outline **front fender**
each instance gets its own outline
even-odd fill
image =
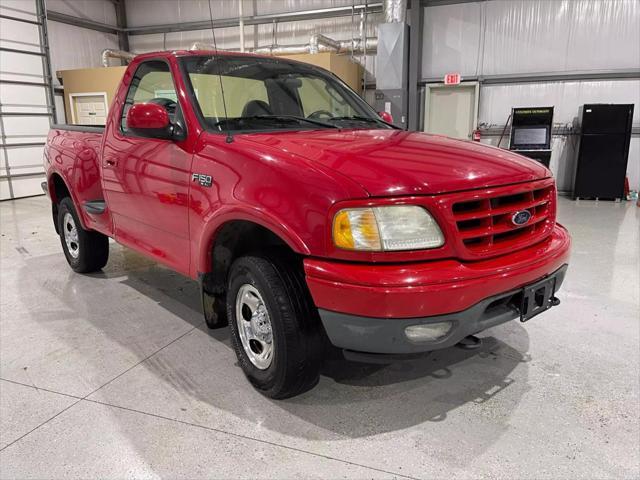
[[[191,272],[194,276],[211,270],[211,255],[217,232],[228,221],[249,221],[265,228],[278,237],[294,251],[302,255],[323,256],[326,251],[327,212],[335,202],[348,198],[367,197],[362,188],[345,178],[333,175],[328,171],[301,157],[269,145],[258,145],[247,138],[251,135],[237,135],[232,143],[227,143],[222,135],[206,134],[201,139],[202,145],[192,160],[192,172],[212,176],[211,185],[203,186],[193,182],[190,192],[191,218],[190,226],[192,265]]]
[[[217,234],[226,223],[233,221],[250,221],[267,229],[276,235],[294,251],[302,255],[310,255],[310,248],[298,234],[285,222],[264,209],[249,205],[235,205],[222,207],[206,219],[200,236],[194,246],[195,251],[199,253],[195,267],[194,276],[211,271],[211,256],[214,242]]]

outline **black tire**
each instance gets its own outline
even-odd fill
[[[95,272],[105,266],[108,260],[109,250],[108,237],[98,232],[92,231],[88,231],[83,229],[72,201],[69,197],[65,197],[60,202],[58,208],[58,229],[63,250],[66,258],[70,266],[75,272],[82,273],[86,273]],[[65,220],[66,215],[71,215],[77,234],[77,242],[71,242],[71,249],[67,244],[65,237],[65,230],[70,231],[70,223]]]
[[[267,256],[248,256],[240,257],[232,264],[229,275],[229,285],[227,293],[227,311],[233,344],[240,366],[251,383],[265,396],[276,399],[288,398],[309,390],[318,383],[323,349],[323,340],[319,316],[306,286],[300,261],[291,255],[272,254]],[[273,351],[270,365],[265,369],[259,369],[252,362],[245,351],[239,334],[236,313],[236,301],[240,288],[244,285],[253,286],[260,294],[267,309],[271,325]]]

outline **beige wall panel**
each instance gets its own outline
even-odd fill
[[[338,55],[334,53],[325,52],[327,53],[308,54],[284,55],[280,57],[315,65],[330,71],[335,74],[354,90],[360,94],[362,90],[362,80],[363,70],[360,65],[351,61],[349,55]]]
[[[69,94],[103,92],[107,92],[107,101],[109,109],[114,98],[119,84],[126,69],[123,65],[122,67],[105,67],[85,69],[69,70],[65,70],[58,72],[58,76],[61,76],[64,88],[64,98],[66,119],[69,124],[72,118],[69,98]]]

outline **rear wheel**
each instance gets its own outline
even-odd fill
[[[309,295],[300,266],[296,265],[297,259],[287,256],[271,255],[267,256],[245,256],[236,260],[230,270],[227,297],[227,310],[234,348],[241,367],[251,383],[266,396],[278,399],[294,396],[312,388],[318,381],[323,346],[318,315]]]
[[[106,265],[109,252],[108,237],[100,233],[83,229],[72,201],[68,196],[61,200],[58,209],[58,229],[64,254],[71,268],[78,273],[87,273],[99,270]]]

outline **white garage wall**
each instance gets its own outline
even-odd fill
[[[439,79],[449,72],[460,72],[463,77],[472,78],[511,75],[567,74],[626,71],[640,68],[640,2],[633,0],[493,0],[486,2],[477,2],[429,7],[424,9],[424,25],[422,75],[424,79]],[[586,103],[635,103],[634,126],[640,128],[640,79],[622,80],[540,82],[499,85],[482,85],[480,97],[479,125],[504,126],[513,106],[555,106],[554,123],[564,125],[573,123],[580,106]],[[574,136],[554,136],[551,168],[557,178],[560,191],[571,191],[578,138]],[[640,137],[633,135],[627,173],[632,189],[640,190]],[[490,137],[482,141],[495,144],[499,138]]]
[[[550,168],[556,179],[559,192],[569,194],[572,192],[579,141],[578,135],[554,135],[552,138],[552,147],[553,151],[550,164]],[[630,189],[640,191],[640,137],[634,134],[631,138],[627,172],[627,178],[629,179]],[[482,139],[482,143],[484,143],[496,146],[500,137],[493,136]],[[508,135],[501,141],[501,145],[504,149],[508,144]]]
[[[60,70],[97,67],[101,66],[101,52],[106,48],[118,49],[118,40],[117,35],[95,31],[49,20],[48,27],[52,69],[54,73]],[[47,9],[53,11],[114,26],[117,25],[115,8],[113,2],[109,0],[47,0]],[[54,80],[54,85],[59,86],[57,76]]]
[[[54,73],[60,70],[82,68],[101,67],[101,52],[106,48],[118,49],[118,39],[116,35],[86,29],[56,22],[49,22],[49,40],[51,51],[51,59],[52,69]],[[59,82],[56,76],[54,84],[59,86]]]
[[[2,51],[0,55],[0,80],[12,82],[29,82],[37,85],[0,83],[0,200],[42,194],[40,184],[44,179],[42,156],[43,146],[50,124],[48,111],[46,87],[41,85],[44,81],[43,61],[41,56],[22,53]],[[35,25],[4,18],[0,18],[0,46],[8,48],[32,52],[41,52],[39,27]],[[10,1],[0,0],[0,14],[30,21],[37,21],[35,0]],[[29,116],[18,116],[14,114],[26,114]]]
[[[554,114],[554,124],[573,124],[578,114],[578,107],[586,103],[631,103],[640,104],[640,79],[623,79],[625,80],[547,82],[543,82],[507,85],[485,85],[482,94],[482,104],[480,108],[480,117],[490,125],[504,125],[512,107],[523,106],[531,104],[545,106],[555,105]],[[640,112],[635,111],[634,116],[634,124],[640,125]]]
[[[127,2],[127,17],[129,26],[139,26],[154,25],[170,23],[171,18],[177,22],[201,21],[209,18],[208,0],[133,0]],[[243,10],[246,15],[254,14],[258,15],[274,13],[299,11],[342,6],[351,6],[354,2],[350,0],[244,0]],[[215,18],[230,18],[238,16],[239,0],[211,0],[212,12]],[[355,0],[356,5],[365,4],[365,0]]]
[[[579,107],[586,103],[629,103],[637,105],[634,114],[634,126],[640,126],[640,79],[626,79],[628,80],[555,82],[506,85],[487,85],[482,88],[481,93],[479,118],[490,127],[504,126],[512,107],[531,106],[554,106],[554,124],[564,126],[571,126],[576,122]],[[578,136],[555,136],[553,140],[553,153],[550,167],[556,176],[559,190],[571,192],[577,152]],[[640,137],[632,136],[627,174],[632,189],[640,190]],[[496,144],[499,138],[492,137],[486,141]],[[504,139],[501,146],[508,145],[508,139]]]
[[[492,1],[455,4],[424,8],[424,27],[422,73],[423,78],[440,78],[449,72],[458,72],[467,77],[506,74],[565,73],[636,68],[640,67],[640,2],[632,0],[490,0]]]
[[[47,9],[56,12],[110,25],[117,25],[115,9],[112,0],[46,0]]]
[[[208,0],[131,0],[126,3],[128,23],[130,27],[205,20],[209,19]],[[307,43],[311,34],[317,31],[338,40],[348,40],[354,36],[359,39],[359,16],[356,15],[353,25],[350,17],[316,20],[312,22],[288,22],[278,23],[276,29],[276,43],[283,45]],[[146,35],[133,35],[128,38],[133,52],[143,52],[166,49],[188,49],[195,41],[212,43],[212,34],[210,30],[193,31]],[[260,1],[244,0],[243,9],[245,15],[257,15],[353,5],[353,0],[284,0]],[[245,26],[245,44],[247,48],[272,45],[274,36],[273,25]],[[238,17],[239,0],[211,0],[212,11],[214,19]],[[216,42],[220,49],[240,49],[239,28],[216,29]],[[367,36],[376,36],[377,25],[381,20],[381,14],[368,15]],[[372,78],[375,67],[375,55],[368,55],[366,61],[367,75]],[[355,4],[365,4],[364,0],[356,0]],[[359,56],[355,59],[362,63]]]

